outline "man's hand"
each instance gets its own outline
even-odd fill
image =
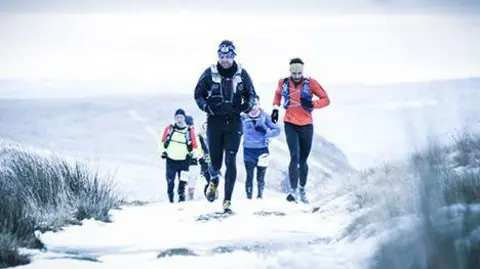
[[[185,159],[189,166],[192,165],[196,165],[198,164],[198,160],[194,157],[193,153],[189,153],[186,155],[186,159]]]
[[[205,105],[203,110],[209,115],[213,115],[211,116],[215,115],[215,112],[210,105],[206,104]]]
[[[311,108],[313,108],[314,105],[312,101],[304,98],[301,98],[301,104],[306,107]]]

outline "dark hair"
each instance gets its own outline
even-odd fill
[[[233,41],[229,40],[223,40],[219,45],[219,46],[222,45],[229,45],[233,46],[233,44],[234,46]]]
[[[181,115],[186,116],[186,114],[184,110],[180,108],[181,109],[178,109],[176,110],[174,115],[177,116],[177,115]]]
[[[289,64],[298,64],[296,63],[301,64],[303,65],[305,63],[299,58],[295,58],[291,59]]]

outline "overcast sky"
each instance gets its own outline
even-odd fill
[[[194,0],[82,0],[1,0],[0,5],[1,9],[8,12],[107,12],[130,11],[143,11],[171,9],[182,9],[216,11],[230,11],[234,10],[242,12],[251,12],[257,10],[264,12],[299,12],[322,13],[335,11],[340,12],[370,12],[374,11],[407,12],[465,12],[480,9],[480,1],[476,0],[295,0],[264,0],[260,1],[256,0],[244,0],[240,1],[218,0],[200,1]]]
[[[305,60],[307,73],[326,83],[375,83],[424,80],[474,76],[480,76],[480,1],[436,1],[414,0],[392,1],[385,0],[287,1],[278,0],[212,1],[189,0],[185,1],[35,1],[1,0],[0,8],[0,78],[35,78],[93,80],[165,81],[196,82],[202,70],[216,60],[216,46],[223,39],[232,39],[237,46],[239,62],[243,63],[257,82],[275,81],[288,74],[288,60],[293,57],[301,57]]]

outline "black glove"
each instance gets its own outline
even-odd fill
[[[225,114],[229,114],[235,112],[235,109],[233,104],[228,102],[225,102],[225,104],[224,102],[220,108],[222,113],[223,112]]]
[[[192,165],[193,161],[193,158],[191,153],[188,153],[186,156],[185,162],[186,160],[186,162],[189,166]]]
[[[273,109],[271,116],[271,119],[273,123],[277,123],[278,121],[279,114],[278,109]]]
[[[314,108],[312,107],[314,106],[312,101],[310,100],[304,99],[306,98],[301,98],[301,104],[306,107],[310,108]]]
[[[208,115],[214,115],[229,114],[233,112],[234,112],[234,107],[232,103],[225,103],[227,102],[220,104],[206,104],[204,107],[204,111],[207,112]]]
[[[217,111],[216,107],[217,109],[217,107],[209,105],[210,104],[207,104],[205,105],[203,110],[209,115],[214,115],[218,113],[216,113]]]
[[[198,160],[196,158],[192,158],[190,162],[190,165],[198,165]]]
[[[166,159],[168,156],[167,152],[162,152],[161,157],[162,159]]]

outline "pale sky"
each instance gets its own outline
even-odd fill
[[[433,1],[402,1],[339,1],[333,6],[324,1],[299,1],[296,9],[292,1],[266,1],[258,4],[255,12],[236,4],[214,0],[200,6],[198,1],[138,1],[134,4],[130,1],[82,1],[83,6],[72,1],[37,1],[1,1],[0,9],[0,78],[70,80],[123,80],[137,82],[181,81],[185,83],[195,83],[203,70],[216,60],[217,44],[224,39],[232,39],[237,47],[238,61],[242,63],[257,83],[275,81],[288,74],[288,60],[293,57],[302,57],[306,63],[306,72],[325,83],[380,83],[480,76],[480,11],[478,1]],[[258,1],[248,0],[241,6],[253,8]]]
[[[210,0],[206,1],[190,0],[90,0],[1,0],[0,5],[1,9],[8,12],[95,12],[144,11],[174,9],[186,9],[198,11],[230,11],[272,13],[291,12],[316,14],[323,13],[365,13],[378,12],[401,13],[451,13],[479,12],[480,4],[478,0],[298,0],[294,1],[288,0],[264,0],[260,1],[254,0]]]

